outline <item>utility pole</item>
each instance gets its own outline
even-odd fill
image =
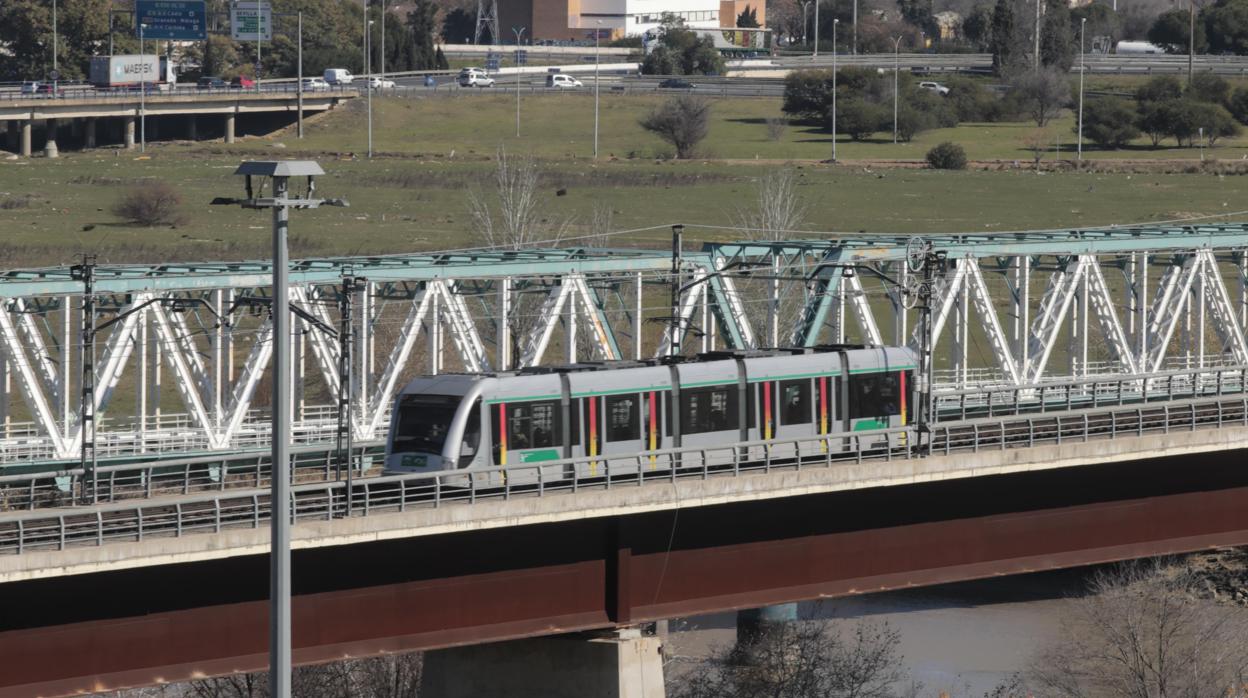
[[[853,0],[853,10],[852,21],[853,25],[852,40],[852,51],[853,55],[858,55],[858,34],[857,30],[858,26],[858,0]]]
[[[343,275],[340,299],[339,358],[338,368],[339,372],[337,428],[337,449],[339,454],[337,478],[341,481],[345,468],[348,492],[352,490],[354,465],[352,460],[354,423],[353,418],[352,399],[354,391],[352,366],[354,334],[353,329],[353,307],[354,293],[364,287],[364,280],[347,271]],[[351,514],[352,506],[351,497],[347,497],[347,516]]]
[[[1038,71],[1041,63],[1040,58],[1041,13],[1041,4],[1042,0],[1036,0],[1035,13],[1034,50],[1033,70]]]
[[[593,152],[595,161],[599,155],[599,48],[602,20],[597,20],[597,25],[595,31],[595,62],[594,85],[594,143]],[[517,53],[520,49],[517,46]]]
[[[521,134],[520,127],[520,73],[517,71],[516,78],[516,137],[519,138]],[[525,27],[512,27],[516,37],[516,41],[517,51],[520,51],[521,39],[526,29]]]
[[[372,89],[371,80],[371,48],[370,44],[371,36],[371,28],[374,23],[374,20],[367,20],[365,27],[365,35],[364,39],[365,47],[365,85],[367,96],[367,133],[368,139],[367,158],[371,160],[373,153]]]
[[[682,245],[683,224],[672,225],[672,258],[670,296],[671,310],[672,314],[669,330],[671,334],[669,345],[669,356],[674,357],[680,355],[680,347],[682,330],[679,305],[680,301]]]
[[[1080,33],[1080,70],[1079,91],[1078,134],[1077,161],[1082,162],[1083,123],[1084,89],[1085,54],[1084,39],[1087,17],[1081,18]]]
[[[898,142],[898,119],[899,111],[898,107],[899,91],[899,44],[902,38],[900,35],[892,39],[895,47],[894,93],[893,138],[894,145]]]
[[[245,176],[246,199],[217,197],[212,204],[238,204],[251,209],[272,209],[272,299],[270,304],[273,332],[272,376],[270,505],[271,509],[270,580],[269,695],[275,698],[292,698],[291,632],[291,569],[290,560],[291,484],[290,444],[291,434],[291,309],[289,299],[289,267],[288,244],[289,212],[291,208],[310,209],[323,205],[346,206],[347,202],[340,199],[315,199],[314,177],[325,173],[315,161],[248,161],[241,164],[234,174]],[[290,177],[307,177],[307,189],[303,196],[290,197]],[[265,197],[255,187],[257,178],[261,182],[272,181],[272,196]]]
[[[147,89],[147,75],[146,64],[144,56],[144,30],[146,25],[143,23],[139,23],[140,52],[140,152],[145,154],[145,145],[146,141],[145,132],[145,96]],[[132,146],[132,136],[127,136],[131,141]]]
[[[1195,19],[1195,11],[1194,0],[1189,0],[1189,41],[1188,64],[1188,87],[1192,85],[1194,73],[1194,51],[1195,39],[1194,35]]]
[[[297,139],[302,139],[304,135],[303,110],[303,66],[302,13],[301,11],[297,13],[298,20],[297,39]]]
[[[812,60],[817,59],[819,48],[819,35],[820,25],[819,20],[820,4],[821,4],[820,0],[815,0],[815,13],[814,36],[814,43],[812,56]]]
[[[93,255],[84,255],[81,264],[71,267],[71,279],[83,282],[84,288],[81,323],[80,428],[81,437],[80,466],[84,473],[84,489],[81,498],[94,505],[97,495],[96,471],[95,378],[95,355],[96,313],[94,289],[94,271],[97,258]],[[89,486],[90,491],[89,500],[86,490]]]
[[[832,88],[832,109],[831,116],[832,138],[832,160],[835,164],[837,160],[837,81],[838,74],[837,67],[837,36],[839,25],[839,18],[834,18],[833,46],[833,65]]]

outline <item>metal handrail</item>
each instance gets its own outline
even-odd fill
[[[905,427],[773,441],[763,441],[645,452],[634,455],[585,457],[540,463],[377,477],[358,480],[350,488],[342,481],[297,485],[292,488],[292,511],[296,520],[326,520],[511,498],[518,495],[539,496],[624,486],[639,487],[655,482],[668,483],[685,478],[735,477],[741,474],[915,458],[914,449],[905,440],[914,438],[913,429]],[[251,488],[210,495],[198,495],[130,504],[109,504],[88,509],[28,512],[0,516],[0,553],[12,554],[85,545],[103,546],[107,541],[139,541],[155,536],[180,536],[199,531],[219,532],[227,528],[257,528],[269,515],[268,489]],[[1218,397],[1055,414],[988,418],[932,425],[927,448],[934,454],[1027,447],[1063,441],[1108,438],[1231,425],[1248,427],[1248,396]],[[667,461],[662,468],[649,469],[651,456]]]

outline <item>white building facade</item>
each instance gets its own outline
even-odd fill
[[[580,0],[579,14],[572,14],[569,18],[570,26],[590,30],[597,29],[611,30],[614,35],[640,36],[660,25],[664,14],[670,14],[682,19],[688,28],[715,28],[723,26],[720,16],[721,0]],[[727,25],[732,26],[734,18],[728,18]],[[761,5],[765,0],[758,0]]]

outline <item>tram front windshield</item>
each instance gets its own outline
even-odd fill
[[[441,453],[455,413],[462,398],[458,396],[420,395],[406,395],[401,397],[399,404],[399,413],[393,439],[392,453],[414,452]]]

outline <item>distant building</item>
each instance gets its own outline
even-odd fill
[[[510,0],[499,3],[499,32],[506,38],[511,27],[528,27],[528,36],[537,41],[592,40],[594,31],[599,30],[603,39],[638,36],[660,25],[664,14],[671,14],[683,20],[686,26],[701,28],[736,27],[736,18],[748,7],[755,12],[760,26],[766,23],[765,0]]]

